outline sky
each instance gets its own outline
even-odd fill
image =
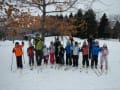
[[[85,11],[89,8],[88,7],[90,8],[90,5],[91,7],[96,13],[97,16],[102,17],[100,16],[104,14],[102,13],[106,13],[108,15],[106,16],[116,15],[120,15],[120,0],[95,0],[95,1],[92,5],[92,6],[89,4],[91,3],[88,4],[89,3],[84,1],[86,0],[78,0],[78,3],[74,6],[78,9],[74,9],[70,11],[70,12],[74,13],[78,11],[77,10],[81,8],[84,12]],[[68,15],[70,13],[66,12],[68,13],[64,12],[63,14],[67,15],[66,14]],[[86,4],[80,4],[82,3],[86,3]],[[90,1],[92,0],[87,0]]]
[[[103,2],[97,2],[93,4],[93,8],[96,10],[100,10],[102,13],[102,11],[105,12],[110,15],[117,14],[119,14],[120,16],[120,0],[99,0]]]

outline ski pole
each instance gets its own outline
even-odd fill
[[[12,58],[11,65],[11,72],[12,70],[13,62],[13,58],[14,54],[12,54]]]
[[[25,63],[24,52],[23,53],[23,59],[25,65]]]
[[[25,64],[25,60],[24,53],[24,47],[22,50],[23,52],[23,56],[22,54],[24,64]]]

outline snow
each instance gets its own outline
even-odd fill
[[[100,46],[102,46],[104,42],[105,43],[108,45],[109,51],[109,57],[108,59],[109,63],[109,67],[108,74],[103,74],[99,77],[90,69],[89,69],[87,74],[85,71],[80,72],[80,69],[76,69],[77,70],[73,71],[73,67],[66,71],[64,71],[64,68],[65,66],[59,69],[59,70],[54,68],[50,68],[50,63],[46,68],[46,66],[42,64],[42,72],[37,73],[37,68],[34,68],[32,72],[29,68],[28,62],[28,58],[26,52],[26,48],[28,47],[28,43],[27,41],[23,41],[25,42],[25,46],[23,50],[24,52],[24,56],[23,60],[25,60],[24,68],[21,74],[19,71],[15,71],[16,69],[16,59],[13,53],[12,54],[12,49],[14,45],[12,41],[7,40],[5,41],[0,41],[0,90],[120,90],[120,70],[119,72],[120,64],[120,53],[119,55],[120,47],[120,42],[119,42],[116,40],[99,40]],[[54,37],[46,37],[45,39],[45,43],[48,47],[50,42],[50,41],[54,41]],[[79,68],[80,68],[82,58],[80,52],[79,64]],[[74,38],[77,41],[82,43],[83,41],[82,39]],[[11,67],[12,57],[13,59],[13,63],[12,67],[13,71],[11,73]],[[66,38],[64,38],[62,44],[66,45],[65,44],[66,42]]]

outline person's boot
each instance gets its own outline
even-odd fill
[[[103,71],[103,65],[100,66],[101,71]]]

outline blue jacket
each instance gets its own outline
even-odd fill
[[[98,57],[98,55],[101,50],[102,49],[98,46],[94,45],[92,47],[92,55],[97,55]]]
[[[71,49],[71,45],[69,44],[68,46],[67,44],[65,48],[66,54],[71,54],[72,50]]]

